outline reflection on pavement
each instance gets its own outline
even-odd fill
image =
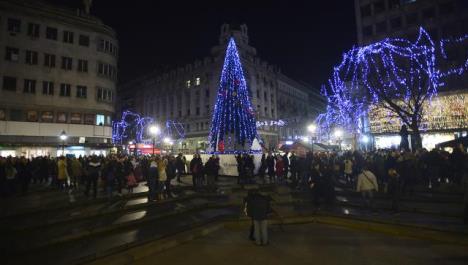
[[[340,196],[336,196],[336,200],[340,201],[341,202],[346,202],[349,200],[345,198],[346,197]]]
[[[142,210],[140,211],[135,212],[127,214],[126,214],[117,219],[113,224],[117,224],[126,222],[133,221],[141,219],[146,216],[147,212],[146,210]]]
[[[128,206],[136,205],[141,204],[147,203],[148,202],[148,198],[142,198],[138,199],[130,200],[125,204],[125,207]]]

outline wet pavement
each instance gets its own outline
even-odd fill
[[[205,190],[193,191],[191,187],[191,176],[184,176],[182,183],[173,182],[175,199],[155,203],[147,201],[147,187],[142,183],[131,194],[109,200],[101,194],[97,199],[88,199],[79,192],[71,193],[43,189],[25,196],[0,200],[0,230],[3,235],[0,244],[0,251],[8,257],[14,258],[8,264],[35,264],[39,261],[44,264],[71,264],[77,261],[91,259],[96,255],[123,249],[152,240],[169,236],[182,231],[223,218],[239,219],[239,206],[247,191],[237,184],[237,179],[230,177],[220,177],[216,194],[209,194]],[[384,196],[378,195],[376,201],[376,212],[363,208],[359,194],[339,187],[336,188],[336,202],[332,207],[323,202],[319,209],[313,206],[310,192],[293,192],[287,185],[275,186],[268,185],[261,187],[274,198],[275,218],[280,219],[286,216],[295,216],[328,215],[377,222],[418,226],[422,228],[468,234],[468,227],[462,224],[460,217],[462,206],[459,202],[459,194],[434,193],[429,196],[423,192],[401,198],[401,213],[390,212],[390,201]]]
[[[162,204],[153,204],[140,210],[130,211],[122,211],[114,214],[103,216],[97,216],[97,218],[89,218],[65,224],[56,224],[36,229],[28,229],[24,231],[19,231],[9,235],[4,235],[2,242],[7,244],[0,244],[0,247],[9,251],[19,252],[33,249],[39,247],[69,240],[73,240],[112,231],[112,229],[123,229],[125,224],[131,224],[138,220],[140,225],[147,220],[152,220],[168,214],[175,214],[184,210],[188,210],[194,208],[201,208],[208,207],[212,203],[223,203],[223,197],[213,197],[211,198],[197,198],[176,202],[170,202]]]
[[[191,229],[199,225],[205,224],[222,218],[231,216],[238,213],[238,208],[227,208],[225,209],[206,209],[182,215],[172,216],[161,218],[154,222],[146,223],[127,229],[118,230],[113,233],[104,234],[94,237],[90,237],[63,243],[33,251],[28,251],[27,255],[21,256],[16,256],[14,259],[8,260],[6,264],[38,264],[37,261],[41,264],[74,264],[80,261],[90,260],[98,253],[102,253],[114,251],[145,242],[151,240],[155,240],[175,234],[185,230]]]
[[[255,245],[247,239],[247,230],[220,230],[207,236],[147,257],[134,263],[140,265],[159,264],[184,265],[189,263],[193,265],[220,264],[230,265],[245,264],[280,264],[297,265],[316,264],[339,265],[391,265],[395,264],[406,265],[460,265],[468,264],[468,247],[463,247],[388,236],[380,234],[353,230],[318,224],[307,224],[303,225],[289,225],[284,227],[284,231],[272,227],[270,233],[270,245],[260,247]]]

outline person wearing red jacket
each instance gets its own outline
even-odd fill
[[[276,161],[275,167],[276,171],[276,176],[278,183],[282,183],[283,181],[283,176],[285,169],[285,164],[281,156],[279,155],[278,154]]]

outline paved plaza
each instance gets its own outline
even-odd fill
[[[235,265],[240,264],[284,264],[293,265],[318,264],[337,265],[341,264],[352,265],[378,265],[382,264],[415,265],[438,265],[442,264],[449,265],[468,264],[468,247],[434,243],[411,239],[388,236],[381,234],[317,224],[305,224],[284,226],[284,232],[277,228],[272,228],[270,233],[271,239],[270,245],[263,247],[257,246],[247,239],[247,231],[236,229],[223,229],[204,237],[148,257],[135,263],[140,265],[159,264],[181,265],[186,264],[198,265],[215,264]]]

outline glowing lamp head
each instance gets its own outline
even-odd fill
[[[310,124],[307,128],[310,133],[314,133],[316,130],[316,125],[314,124]]]
[[[361,141],[364,143],[368,143],[369,141],[369,137],[367,135],[363,135],[365,136],[362,136]]]
[[[60,140],[65,141],[67,138],[68,137],[65,131],[63,130],[60,135],[60,137],[59,135]]]
[[[340,129],[336,129],[334,132],[334,134],[335,138],[339,138],[343,136],[343,131]]]
[[[160,134],[160,129],[157,125],[153,125],[149,127],[149,130],[150,134],[155,136]]]

